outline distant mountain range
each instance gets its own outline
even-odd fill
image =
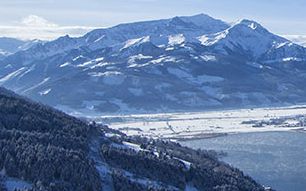
[[[0,59],[5,57],[6,56],[10,55],[19,51],[25,50],[29,48],[38,43],[43,43],[43,41],[37,40],[31,40],[25,41],[17,39],[12,38],[0,37]]]
[[[124,24],[105,29],[98,29],[78,38],[73,38],[65,36],[53,41],[42,43],[38,43],[25,50],[21,50],[7,56],[0,61],[0,85],[44,103],[51,105],[75,115],[95,115],[103,113],[138,113],[176,111],[192,111],[221,108],[265,106],[302,103],[306,101],[306,87],[304,83],[306,79],[306,48],[270,32],[258,23],[248,20],[242,20],[234,24],[229,24],[206,15],[202,14],[189,17],[175,17],[170,19]]]

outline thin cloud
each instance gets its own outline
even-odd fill
[[[21,23],[26,26],[33,27],[58,27],[58,25],[47,20],[43,18],[36,15],[30,15],[22,19]]]
[[[57,24],[49,21],[44,18],[40,17],[36,15],[30,15],[24,18],[23,18],[13,26],[0,26],[0,36],[5,37],[9,37],[21,39],[26,40],[40,39],[41,40],[52,40],[57,38],[61,36],[68,35],[74,37],[81,36],[98,27],[75,26],[60,26]]]
[[[306,35],[284,35],[282,36],[290,40],[295,43],[306,47]]]

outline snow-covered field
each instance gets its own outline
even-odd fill
[[[108,124],[111,128],[119,130],[129,135],[138,135],[156,138],[175,139],[191,139],[212,137],[219,136],[231,133],[259,132],[276,131],[282,131],[297,130],[304,131],[306,128],[301,120],[306,116],[306,106],[293,106],[289,107],[269,108],[242,109],[232,110],[185,113],[168,113],[152,114],[134,115],[112,116],[103,116],[94,120]],[[281,124],[277,123],[274,123],[274,119],[280,121],[281,118]],[[258,126],[259,122],[264,122],[263,125]]]

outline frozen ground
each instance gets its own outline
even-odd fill
[[[301,131],[305,131],[304,122],[306,114],[306,106],[292,106],[290,107],[266,108],[245,109],[218,111],[186,113],[167,113],[153,114],[133,115],[111,116],[102,116],[94,120],[108,124],[111,128],[119,130],[129,135],[138,135],[156,138],[173,139],[185,140],[183,139],[195,139],[219,136],[231,133],[260,132],[297,130]]]

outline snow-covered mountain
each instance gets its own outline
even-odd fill
[[[25,41],[17,39],[4,37],[0,37],[0,59],[11,54],[15,53],[19,51],[28,49],[33,46],[33,45],[38,43],[42,43],[42,41],[37,40]]]
[[[18,47],[23,45],[24,43],[23,41],[15,39],[9,38],[0,37],[0,57],[6,56],[14,52],[17,52],[18,51]]]
[[[46,43],[43,45],[39,44],[28,51],[21,52],[17,55],[22,56],[27,55],[26,57],[33,59],[39,59],[49,57],[61,52],[82,47],[86,47],[91,50],[95,50],[103,48],[110,47],[116,50],[119,50],[137,43],[140,39],[150,39],[150,42],[157,46],[164,46],[171,43],[184,42],[188,40],[193,41],[197,41],[196,37],[205,34],[210,34],[222,31],[230,26],[223,21],[214,19],[204,14],[201,14],[190,17],[176,17],[168,19],[153,21],[122,24],[111,28],[103,29],[98,29],[91,32],[82,37],[76,38],[72,38],[67,35],[56,40]]]
[[[302,85],[306,77],[306,49],[282,37],[275,35],[256,22],[248,20],[242,20],[231,25],[203,14],[189,17],[177,17],[162,20],[123,24],[110,28],[95,30],[79,38],[73,38],[65,36],[51,42],[39,43],[26,50],[17,52],[1,61],[0,76],[0,84],[17,92],[69,112],[92,114],[104,113],[176,111],[199,110],[214,108],[220,108],[290,104],[305,102],[306,88]]]

